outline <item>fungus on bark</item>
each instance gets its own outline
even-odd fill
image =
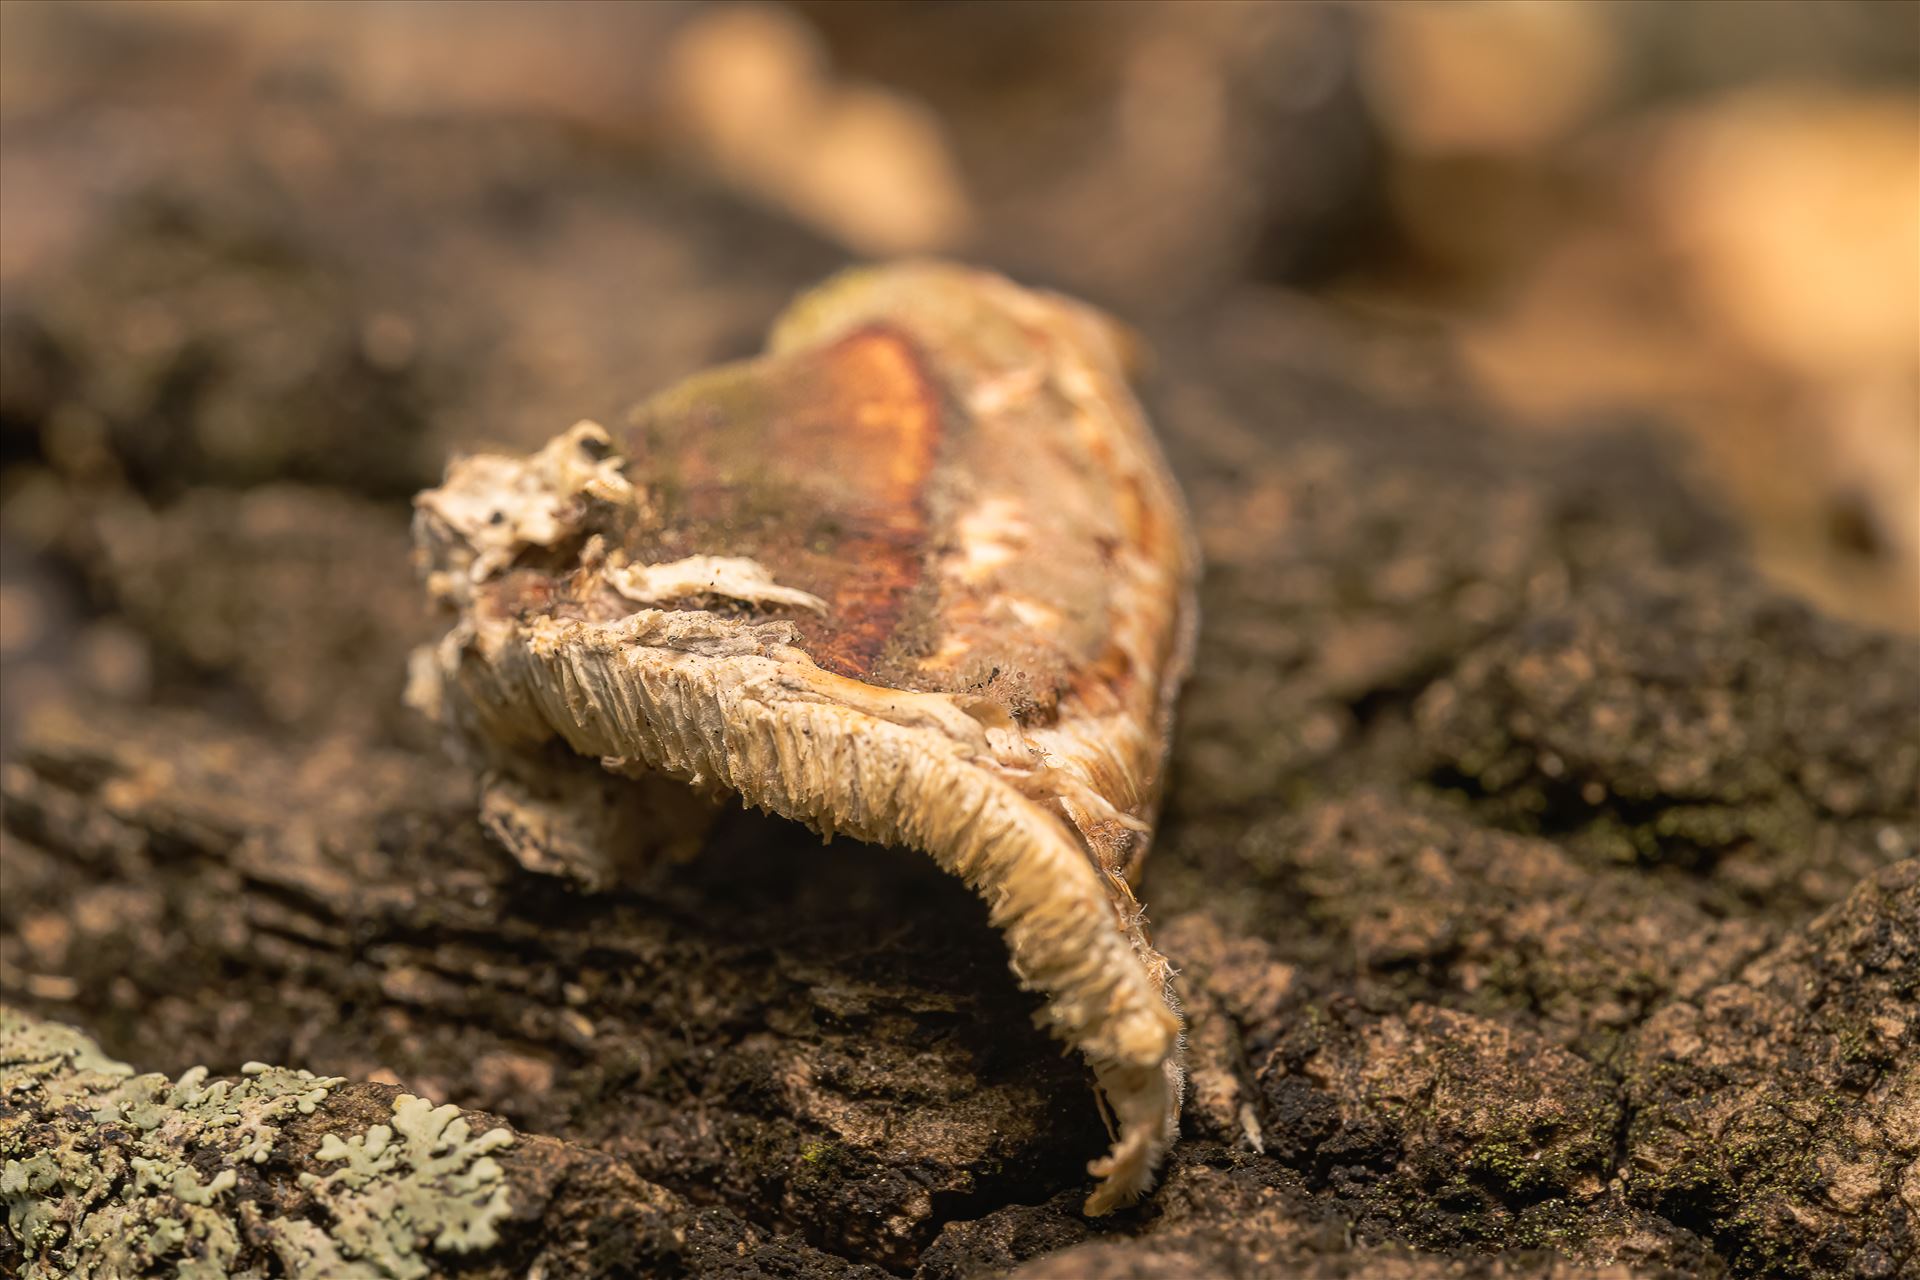
[[[1181,500],[1125,379],[1126,336],[1096,310],[980,272],[931,262],[852,271],[801,298],[777,324],[764,355],[697,375],[641,407],[618,433],[583,421],[526,459],[487,455],[453,461],[442,486],[419,495],[414,533],[431,595],[456,618],[442,642],[416,656],[411,694],[480,765],[491,827],[530,865],[569,861],[591,882],[635,856],[644,825],[579,814],[579,799],[618,778],[716,797],[727,793],[823,832],[922,849],[983,896],[1021,982],[1045,995],[1044,1024],[1086,1055],[1118,1132],[1086,1209],[1101,1214],[1139,1195],[1178,1128],[1182,1027],[1165,960],[1152,948],[1133,889],[1151,834],[1175,694],[1192,648],[1196,555]],[[531,785],[543,769],[566,780]]]

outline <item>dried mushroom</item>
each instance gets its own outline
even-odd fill
[[[1177,1128],[1182,1088],[1181,1023],[1165,960],[1151,947],[1132,888],[1150,839],[1174,696],[1192,646],[1195,555],[1183,507],[1124,376],[1125,335],[1095,310],[979,272],[930,262],[852,271],[800,299],[778,323],[765,355],[698,375],[644,405],[619,434],[583,421],[528,458],[466,457],[417,502],[416,539],[432,596],[458,618],[438,647],[417,657],[412,695],[481,765],[492,827],[512,847],[524,831],[556,832],[597,880],[640,852],[643,825],[568,818],[569,799],[618,778],[741,799],[819,830],[923,849],[985,898],[1021,981],[1046,996],[1045,1025],[1087,1056],[1118,1133],[1086,1209],[1100,1214],[1141,1194]],[[529,784],[544,769],[569,780]]]

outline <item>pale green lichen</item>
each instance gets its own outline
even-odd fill
[[[272,1256],[290,1273],[330,1280],[416,1280],[433,1272],[427,1254],[478,1251],[494,1244],[511,1204],[504,1173],[489,1153],[512,1143],[505,1128],[475,1135],[457,1109],[403,1095],[393,1104],[393,1120],[351,1138],[328,1134],[314,1159],[341,1167],[325,1175],[304,1173],[296,1184],[247,1172],[268,1162],[285,1121],[314,1111],[343,1080],[249,1062],[238,1079],[209,1079],[205,1068],[193,1068],[174,1081],[158,1074],[137,1075],[70,1027],[37,1022],[0,1005],[0,1203],[25,1276],[104,1280],[147,1275],[193,1280],[250,1280]]]
[[[206,1068],[193,1068],[175,1082],[160,1074],[137,1075],[72,1028],[36,1021],[0,1006],[0,1191],[9,1230],[25,1259],[23,1275],[96,1278],[165,1273],[191,1280],[231,1277],[242,1247],[238,1225],[220,1201],[240,1183],[240,1166],[267,1160],[280,1123],[294,1113],[310,1113],[339,1080],[276,1068],[258,1068],[237,1081],[208,1081]]]
[[[488,1153],[512,1144],[513,1133],[502,1127],[475,1135],[457,1108],[402,1094],[394,1103],[392,1125],[380,1124],[349,1140],[328,1134],[315,1158],[343,1166],[325,1176],[303,1173],[299,1182],[333,1219],[332,1231],[310,1229],[283,1233],[274,1246],[291,1273],[327,1278],[416,1280],[433,1272],[421,1249],[462,1253],[486,1249],[498,1242],[497,1224],[511,1211],[503,1170]]]

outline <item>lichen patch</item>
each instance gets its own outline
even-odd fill
[[[475,1134],[458,1108],[403,1094],[393,1102],[393,1120],[346,1139],[329,1133],[315,1159],[341,1167],[327,1175],[303,1174],[300,1181],[331,1222],[324,1229],[312,1223],[289,1221],[274,1242],[275,1251],[290,1273],[353,1280],[422,1280],[433,1273],[432,1253],[475,1253],[499,1242],[498,1225],[512,1210],[503,1170],[489,1154],[513,1144],[513,1133],[502,1127]]]
[[[492,1155],[515,1141],[505,1127],[476,1132],[459,1110],[402,1094],[392,1102],[392,1119],[353,1134],[327,1133],[311,1162],[336,1169],[298,1175],[298,1212],[268,1213],[262,1205],[294,1201],[294,1180],[267,1171],[290,1123],[314,1113],[345,1080],[251,1062],[234,1078],[214,1078],[199,1066],[173,1080],[111,1060],[80,1032],[0,1006],[0,1197],[7,1232],[27,1280],[109,1280],[148,1275],[200,1280],[248,1280],[272,1257],[285,1274],[334,1280],[420,1280],[437,1272],[435,1255],[475,1253],[492,1247],[513,1207],[506,1176]]]
[[[26,1261],[22,1274],[30,1280],[58,1277],[100,1278],[169,1273],[197,1280],[225,1280],[234,1270],[243,1248],[241,1226],[222,1203],[247,1170],[272,1156],[281,1124],[296,1114],[310,1113],[342,1079],[251,1063],[241,1078],[209,1080],[206,1068],[193,1068],[174,1082],[159,1074],[136,1075],[72,1028],[32,1020],[0,1005],[0,1098],[18,1105],[37,1092],[44,1103],[35,1110],[62,1117],[53,1127],[27,1125],[20,1105],[0,1111],[0,1201],[5,1204],[8,1231]]]

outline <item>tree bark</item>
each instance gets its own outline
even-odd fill
[[[472,781],[398,708],[408,648],[429,631],[409,575],[404,495],[431,480],[448,451],[489,438],[525,445],[584,415],[604,415],[742,342],[834,255],[712,193],[607,164],[563,138],[477,122],[373,127],[342,107],[313,107],[314,151],[272,154],[271,138],[135,204],[70,271],[8,314],[5,417],[50,499],[6,572],[48,620],[46,640],[9,669],[0,995],[42,1025],[82,1027],[107,1054],[200,1092],[258,1059],[344,1080],[279,1118],[271,1154],[227,1170],[225,1147],[140,1154],[156,1138],[55,1104],[9,1059],[1,1268],[62,1274],[76,1180],[24,1167],[42,1154],[125,1155],[94,1195],[144,1215],[146,1249],[116,1262],[118,1274],[167,1274],[210,1258],[231,1275],[287,1273],[287,1240],[334,1231],[347,1211],[326,1206],[318,1181],[349,1167],[402,1094],[460,1108],[468,1137],[449,1146],[496,1165],[507,1208],[487,1230],[409,1241],[411,1262],[439,1274],[1897,1276],[1920,1260],[1920,663],[1911,642],[1825,620],[1764,585],[1664,456],[1631,436],[1526,443],[1463,419],[1446,405],[1394,406],[1377,348],[1300,301],[1261,291],[1222,297],[1149,327],[1161,361],[1147,402],[1201,527],[1202,639],[1180,719],[1165,816],[1141,896],[1181,976],[1195,1086],[1161,1191],[1111,1221],[1085,1219],[1085,1154],[1104,1145],[1086,1072],[1034,1027],[984,910],[923,858],[796,830],[748,813],[726,818],[695,859],[610,889],[530,870],[499,847],[476,815]],[[368,365],[361,321],[402,314],[425,335],[414,358]],[[226,1223],[226,1254],[158,1226],[187,1206]],[[178,325],[128,347],[121,311],[135,304]],[[149,1186],[131,1158],[191,1167],[193,1181]],[[402,178],[433,154],[442,180],[429,193]],[[514,1142],[494,1151],[463,1145],[507,1125]]]

